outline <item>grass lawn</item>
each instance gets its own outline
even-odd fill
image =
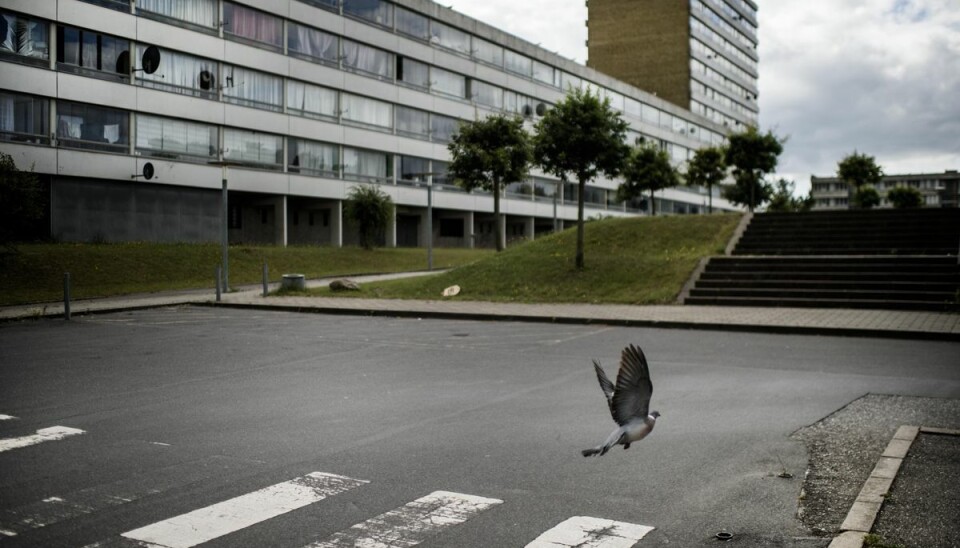
[[[608,219],[586,223],[585,231],[585,269],[578,272],[574,266],[576,229],[572,229],[509,248],[503,252],[437,276],[364,284],[359,292],[340,293],[341,296],[425,299],[441,299],[441,293],[447,286],[460,285],[461,293],[455,299],[509,302],[569,302],[592,303],[659,304],[672,303],[701,257],[722,254],[740,218],[737,214]],[[307,292],[319,296],[335,295],[325,287]]]
[[[15,255],[0,255],[0,305],[62,300],[64,271],[71,273],[73,299],[159,291],[215,287],[215,269],[220,260],[219,244],[116,243],[112,244],[20,244]],[[231,246],[230,251],[230,285],[259,283],[262,278],[262,261],[267,260],[270,281],[279,281],[284,273],[303,273],[309,278],[354,274],[426,270],[426,249],[378,249],[371,251],[348,247],[344,248],[309,246],[273,247]],[[487,250],[434,249],[434,268],[447,268],[474,262],[493,253]]]

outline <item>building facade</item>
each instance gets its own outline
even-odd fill
[[[0,150],[12,155],[19,166],[33,169],[49,186],[50,235],[64,241],[218,241],[225,185],[230,243],[315,244],[339,246],[356,242],[356,234],[343,217],[343,201],[355,184],[377,183],[397,206],[383,243],[390,246],[424,246],[431,229],[434,246],[493,246],[492,196],[458,189],[445,175],[450,161],[447,145],[459,122],[502,112],[524,116],[529,127],[572,86],[603,93],[630,124],[630,141],[652,140],[668,151],[680,167],[696,148],[723,143],[725,128],[718,123],[427,0],[0,0]],[[531,238],[576,220],[576,195],[572,186],[536,171],[528,180],[510,183],[502,202],[507,239]],[[616,203],[616,180],[599,179],[587,187],[587,216],[643,215],[649,203]],[[704,188],[675,188],[658,192],[658,212],[702,213],[708,200]],[[737,209],[716,195],[713,207]]]
[[[588,66],[649,92],[734,130],[743,129],[746,125],[758,126],[759,114],[758,101],[757,4],[752,0],[588,0]]]
[[[887,198],[887,193],[896,187],[905,186],[915,188],[921,193],[925,207],[960,207],[958,196],[960,192],[960,173],[956,170],[948,170],[942,173],[887,175],[875,187],[881,198],[880,208],[889,208],[893,207]],[[811,176],[811,194],[815,200],[813,210],[848,209],[853,190],[851,186],[837,177],[821,177]]]

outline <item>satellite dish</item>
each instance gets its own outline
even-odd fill
[[[143,165],[142,173],[145,180],[149,180],[152,179],[155,173],[154,167],[151,162],[148,162]]]
[[[130,56],[129,51],[125,50],[118,55],[116,62],[116,72],[119,74],[129,75],[130,71]]]
[[[203,70],[198,74],[198,79],[199,87],[203,90],[208,91],[214,88],[215,82],[215,76],[211,71],[207,70]]]
[[[528,104],[524,105],[522,109],[523,115],[527,117],[532,116],[533,112],[533,108]]]
[[[546,112],[547,108],[545,104],[543,103],[539,103],[536,107],[536,114],[539,116],[543,116]]]
[[[144,72],[148,74],[153,74],[159,67],[161,57],[159,48],[152,45],[146,48],[141,59],[143,73]]]

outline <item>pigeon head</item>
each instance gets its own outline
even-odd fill
[[[651,413],[649,414],[655,418],[659,418],[661,415],[659,411],[654,410],[654,411],[649,412]]]

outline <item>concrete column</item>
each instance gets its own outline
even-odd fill
[[[275,235],[274,240],[276,244],[285,247],[288,245],[288,204],[286,195],[282,195],[277,198],[274,208],[275,212],[275,228],[274,226]]]
[[[343,246],[343,216],[342,201],[336,201],[331,208],[330,220],[331,240],[331,246],[339,248]]]
[[[475,249],[475,241],[474,212],[469,210],[466,214],[464,219],[465,227],[464,233],[466,237],[467,248],[471,249]]]
[[[525,236],[528,241],[533,241],[535,237],[535,219],[532,217],[528,217],[525,222]]]
[[[500,218],[495,220],[495,222],[499,222],[500,228],[500,233],[502,236],[501,244],[503,249],[505,249],[507,244],[506,243],[507,239],[506,230],[506,214],[501,214]]]
[[[428,217],[429,213],[426,209],[421,212],[420,218],[421,216],[420,228],[418,242],[418,246],[422,247],[426,247],[429,240],[429,236],[428,230],[431,228],[430,225],[433,224],[428,222]]]
[[[385,244],[388,248],[397,248],[397,216],[396,207],[392,207],[386,227],[385,236],[386,241]]]

